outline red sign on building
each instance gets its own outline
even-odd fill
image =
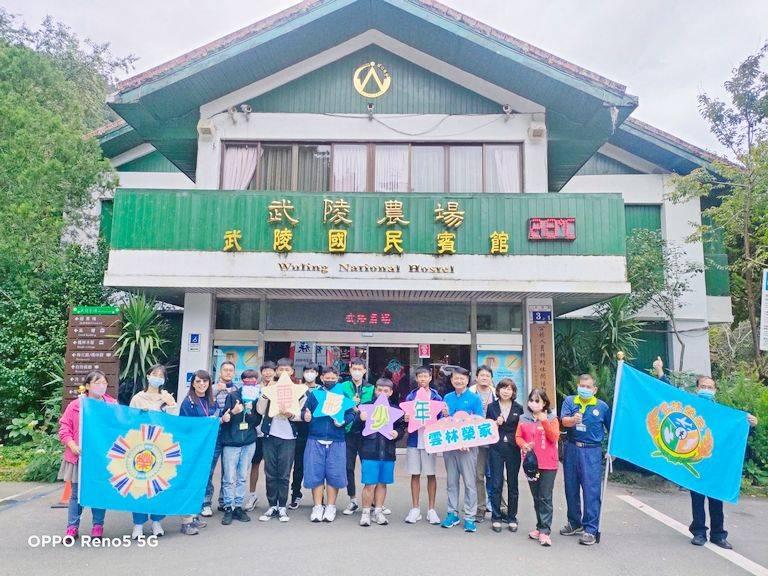
[[[564,240],[568,241],[572,241],[576,239],[575,217],[551,217],[549,218],[529,218],[529,224],[528,239],[537,241],[541,240],[548,241]]]

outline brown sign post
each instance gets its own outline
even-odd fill
[[[107,392],[110,396],[117,397],[119,378],[119,360],[114,351],[122,325],[119,308],[114,306],[77,306],[70,310],[68,326],[63,388],[63,409],[76,398],[87,374],[95,369],[105,373],[108,384]]]

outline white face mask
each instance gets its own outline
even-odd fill
[[[308,382],[315,382],[315,381],[317,377],[317,372],[311,371],[305,371],[303,374],[304,379]]]
[[[364,374],[364,370],[351,370],[350,373],[352,378],[356,380],[360,380],[363,378]]]
[[[156,388],[160,388],[164,383],[164,379],[163,377],[153,376],[148,376],[147,381],[150,387]]]

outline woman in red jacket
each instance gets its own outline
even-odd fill
[[[71,495],[68,510],[68,523],[66,533],[66,537],[77,538],[82,510],[78,500],[78,473],[80,453],[80,415],[82,395],[68,405],[60,419],[59,438],[65,449],[62,463],[58,475],[58,479],[71,482]],[[116,403],[115,399],[106,394],[107,382],[105,375],[99,371],[92,371],[86,376],[84,381],[87,397],[109,403]],[[100,539],[103,535],[103,524],[106,511],[102,509],[92,509],[92,524],[91,537]]]
[[[550,537],[553,508],[552,495],[558,464],[558,450],[559,424],[556,416],[550,412],[550,401],[545,391],[533,388],[528,397],[528,408],[531,413],[521,416],[516,433],[516,443],[520,448],[524,461],[528,452],[534,452],[538,462],[538,470],[531,476],[527,473],[537,518],[537,529],[529,533],[529,538],[536,540],[543,546],[552,546]]]

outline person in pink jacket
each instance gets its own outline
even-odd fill
[[[536,540],[543,546],[551,546],[551,527],[553,511],[553,489],[558,466],[558,451],[559,423],[557,418],[550,410],[550,401],[545,391],[535,388],[530,392],[527,403],[529,412],[520,418],[516,432],[516,443],[520,447],[526,473],[533,498],[537,521],[536,529],[529,533],[529,538]],[[537,461],[537,469],[529,471],[526,466],[526,455],[530,452],[534,453]]]
[[[68,508],[68,517],[66,533],[66,537],[77,538],[79,533],[79,526],[82,510],[78,500],[78,488],[80,448],[80,415],[82,395],[68,405],[59,421],[59,439],[65,447],[62,463],[58,475],[58,479],[71,482],[71,495]],[[86,377],[84,383],[86,390],[87,397],[109,403],[116,403],[115,399],[106,394],[107,382],[105,375],[99,371],[92,371]],[[92,523],[91,538],[99,538],[103,537],[103,526],[106,510],[93,508],[92,513]]]

